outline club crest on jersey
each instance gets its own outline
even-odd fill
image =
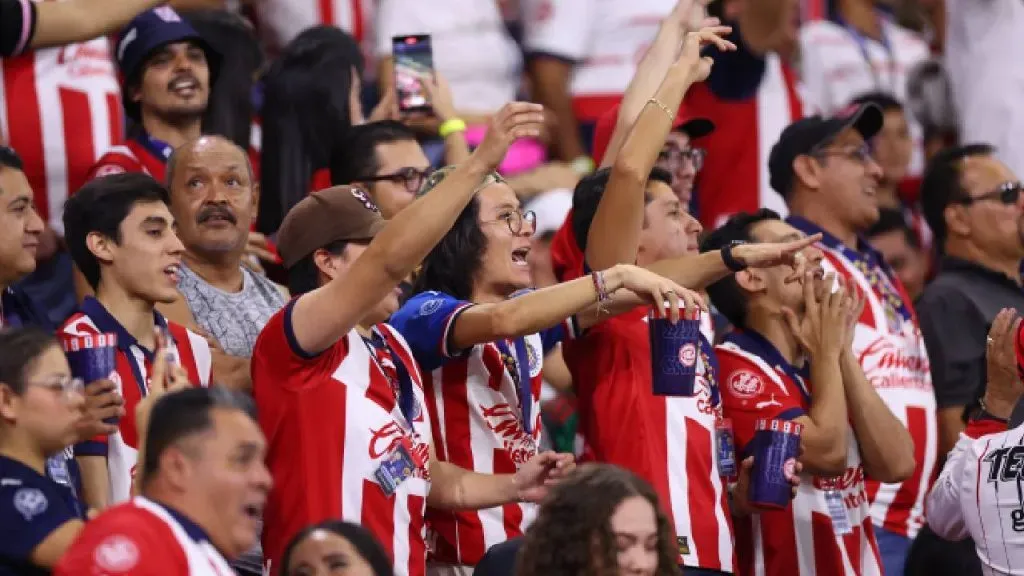
[[[67,465],[66,453],[62,452],[47,459],[46,463],[47,475],[56,483],[66,486],[71,486],[71,480]]]
[[[692,343],[687,343],[679,348],[678,355],[679,361],[684,367],[689,368],[695,364],[697,356],[697,351],[696,346]]]
[[[13,503],[16,510],[24,517],[26,521],[30,521],[35,517],[45,512],[48,507],[48,500],[41,490],[34,488],[25,487],[20,489],[14,494]]]
[[[441,307],[444,301],[440,298],[436,298],[425,301],[421,304],[418,310],[418,315],[421,317],[429,316],[437,312]]]
[[[730,390],[738,397],[747,399],[754,398],[764,390],[764,383],[758,375],[750,371],[743,370],[733,374],[729,379],[728,384]]]
[[[139,558],[139,549],[130,538],[122,535],[114,535],[105,539],[96,549],[94,553],[94,560],[97,566],[108,572],[117,573],[127,572],[137,565]]]
[[[365,208],[373,212],[380,213],[379,209],[376,205],[362,189],[353,187],[351,190],[352,195],[363,204]]]

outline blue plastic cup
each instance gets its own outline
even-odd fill
[[[785,509],[792,499],[792,479],[796,474],[796,464],[799,453],[802,425],[793,421],[774,419],[760,419],[756,421],[754,441],[754,460],[749,495],[749,502],[758,507],[774,509]]]
[[[655,395],[668,396],[693,396],[695,392],[695,380],[700,349],[700,319],[681,319],[674,325],[666,318],[659,318],[652,312],[649,318],[649,335],[651,354],[652,380],[652,390]]]
[[[116,370],[116,362],[117,340],[116,334],[108,333],[102,333],[97,335],[75,336],[66,336],[62,337],[63,346],[73,377],[80,379],[86,384],[99,380],[109,379]],[[103,420],[109,424],[117,424],[119,419],[115,417]]]

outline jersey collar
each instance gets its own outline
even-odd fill
[[[175,509],[165,504],[153,500],[149,500],[166,511],[184,530],[189,537],[196,542],[212,542],[205,530],[193,521],[183,514]]]
[[[127,353],[131,353],[133,346],[141,350],[149,362],[153,360],[153,352],[141,345],[120,323],[116,318],[112,316],[102,304],[93,297],[87,295],[81,306],[81,311],[90,318],[100,332],[117,334],[117,347]],[[170,336],[166,319],[158,311],[153,310],[155,325],[162,329]]]
[[[870,245],[862,236],[858,234],[855,248],[848,247],[839,239],[811,221],[798,216],[790,216],[785,219],[787,223],[808,235],[820,233],[822,237],[821,244],[834,251],[839,251],[852,257],[855,256],[872,264],[887,269],[884,259],[881,254]]]

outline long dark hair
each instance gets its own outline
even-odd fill
[[[354,67],[361,76],[363,69],[363,60],[357,43],[350,35],[333,26],[317,26],[305,30],[285,47],[280,57],[271,67],[264,80],[263,139],[261,166],[261,192],[257,228],[268,235],[276,231],[287,211],[308,193],[313,172],[328,167],[334,147],[343,141],[351,124],[349,100],[353,84],[350,70]]]
[[[629,498],[639,496],[651,504],[655,511],[658,530],[658,576],[676,576],[680,574],[677,563],[678,555],[674,531],[667,517],[661,509],[657,495],[649,484],[628,470],[605,464],[593,464],[580,467],[578,471],[555,487],[541,507],[536,519],[528,531],[518,557],[517,576],[613,576],[618,574],[618,561],[616,557],[616,540],[610,525],[611,518],[621,503]]]
[[[412,295],[427,291],[443,292],[461,300],[470,300],[473,286],[473,278],[481,267],[483,255],[487,247],[487,240],[479,222],[479,199],[475,194],[473,198],[460,214],[452,227],[426,257],[415,277],[413,284]],[[449,166],[436,171],[427,178],[420,195],[427,193],[439,184],[455,167]],[[503,181],[496,173],[487,177],[479,187],[478,191],[487,185]]]
[[[332,520],[306,527],[295,536],[286,547],[282,557],[280,572],[280,576],[286,576],[291,566],[292,558],[295,548],[315,531],[322,530],[335,534],[350,542],[357,551],[370,566],[375,576],[393,576],[392,565],[382,547],[368,530],[358,525],[341,521]]]
[[[202,123],[203,133],[222,135],[247,151],[250,145],[253,113],[252,92],[255,75],[262,66],[264,58],[259,43],[252,28],[241,16],[225,10],[201,10],[186,12],[185,17],[202,36],[222,56],[218,81],[212,86],[207,108]]]

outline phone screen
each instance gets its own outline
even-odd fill
[[[431,39],[429,35],[413,35],[409,36],[397,36],[392,39],[396,93],[400,111],[430,111],[428,95],[424,86],[424,82],[432,78],[434,74],[432,56]]]

